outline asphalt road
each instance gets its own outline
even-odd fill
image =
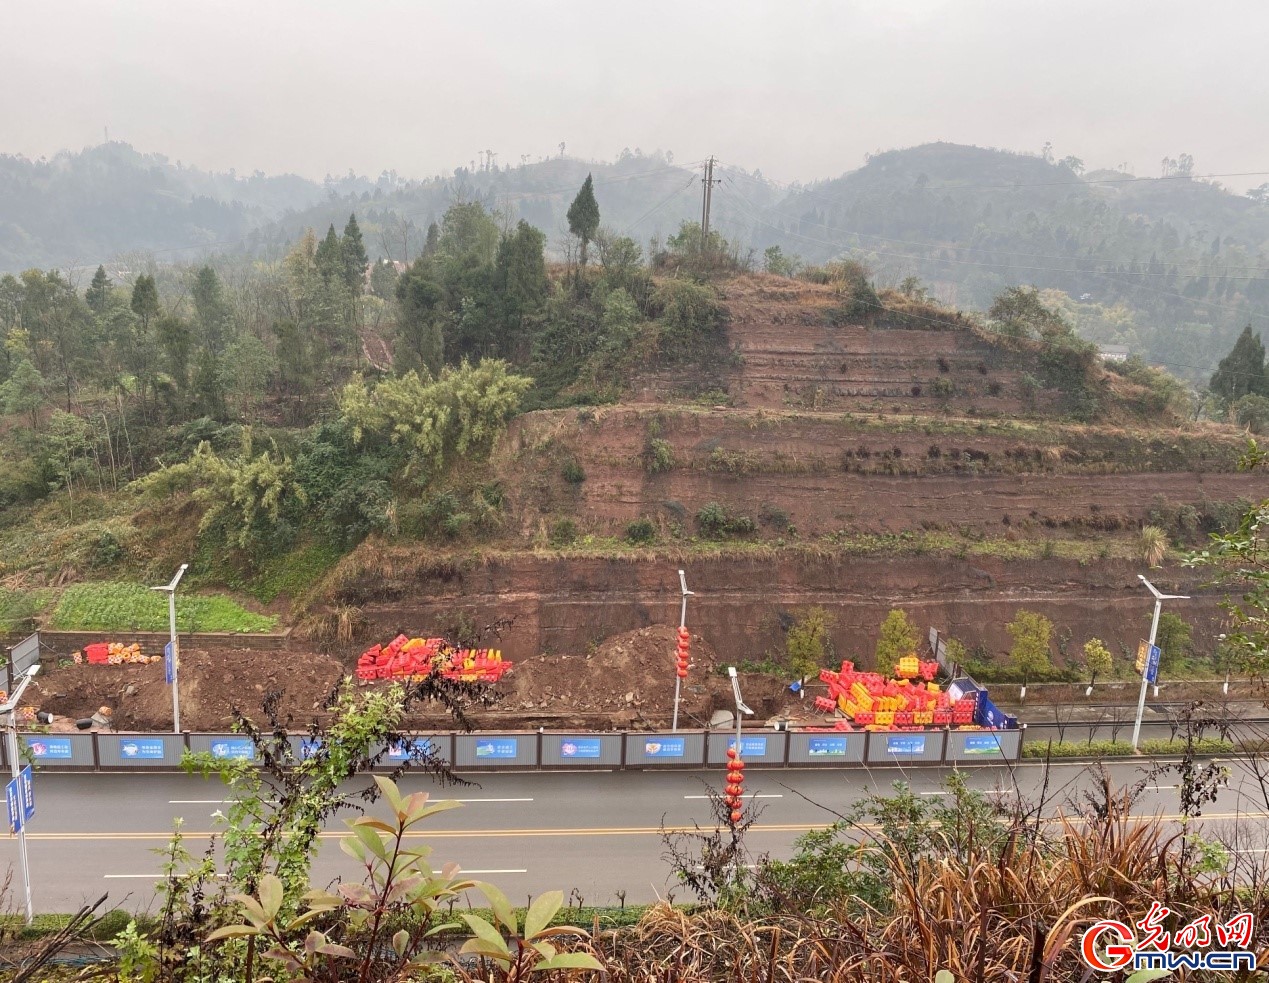
[[[495,774],[475,776],[480,787],[439,790],[422,779],[406,779],[404,788],[463,801],[463,808],[441,814],[423,823],[421,837],[432,844],[434,865],[456,860],[471,875],[498,883],[513,899],[553,888],[577,891],[587,904],[613,904],[622,889],[632,904],[683,891],[671,884],[659,832],[661,824],[686,827],[709,820],[703,782],[719,783],[721,768],[708,772],[622,772]],[[160,856],[179,816],[190,852],[202,853],[216,827],[215,813],[224,806],[225,788],[218,781],[180,775],[37,774],[35,815],[27,835],[37,911],[68,911],[108,890],[113,904],[140,910],[153,908]],[[940,785],[950,770],[882,768],[870,770],[749,770],[745,787],[763,810],[747,841],[752,852],[787,857],[798,834],[828,823],[871,790],[887,791],[893,781],[907,779],[922,796],[946,794]],[[1207,830],[1238,824],[1241,850],[1247,858],[1269,858],[1269,804],[1259,786],[1241,764],[1232,761],[1232,783],[1203,814]],[[962,770],[972,787],[1002,795],[1020,794],[1034,801],[1047,777],[1041,763],[976,767]],[[314,871],[314,883],[358,875],[353,863],[338,848],[339,820],[325,833]],[[1175,817],[1180,807],[1175,774],[1153,780],[1135,807],[1138,814]],[[1062,764],[1047,771],[1048,799],[1056,804],[1089,784],[1090,776],[1084,764]],[[0,875],[12,863],[15,893],[19,887],[16,838],[0,838]],[[1109,767],[1116,781],[1126,783],[1142,777],[1142,762],[1118,762]]]

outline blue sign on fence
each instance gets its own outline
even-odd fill
[[[429,739],[421,738],[415,738],[390,744],[387,749],[387,759],[398,761],[423,757],[430,753],[432,749],[432,743]],[[477,750],[477,755],[481,757],[479,744]],[[515,757],[514,749],[509,756]]]
[[[165,742],[161,739],[150,739],[120,738],[119,743],[119,755],[125,759],[155,759],[160,760],[165,757]]]
[[[479,759],[515,759],[518,755],[518,738],[505,738],[494,740],[478,740],[475,749],[475,756]]]
[[[6,786],[6,803],[9,828],[11,833],[18,833],[23,828],[23,813],[18,779],[13,779]]]
[[[33,789],[33,775],[31,766],[27,765],[20,771],[18,781],[20,798],[23,812],[23,825],[29,824],[35,813],[35,805]]]
[[[576,758],[597,759],[601,757],[601,738],[567,738],[560,741],[559,750],[561,758]]]
[[[990,699],[984,690],[979,695],[974,714],[974,722],[980,726],[996,729],[1017,729],[1017,718],[1002,712]]]
[[[644,755],[649,758],[682,758],[685,754],[685,740],[681,738],[660,738],[645,741]]]
[[[891,735],[887,737],[886,753],[892,755],[924,755],[926,744],[926,737],[922,735]]]
[[[761,757],[766,755],[767,743],[767,737],[744,737],[741,742],[741,757],[755,756]],[[727,747],[730,749],[734,748],[736,744],[735,738],[729,738]]]
[[[72,742],[69,737],[63,738],[43,736],[39,737],[27,737],[26,740],[31,756],[36,759],[69,759],[73,758]]]
[[[172,685],[175,675],[175,661],[174,650],[172,642],[167,642],[164,647],[165,682]]]
[[[847,737],[810,737],[808,741],[808,755],[813,756],[845,756],[847,752]]]
[[[211,743],[210,748],[212,756],[219,759],[254,760],[255,754],[252,742],[248,739],[222,739]]]
[[[313,756],[322,746],[322,741],[318,738],[302,738],[300,742],[300,754],[301,760],[306,760]]]
[[[990,755],[1003,753],[1000,740],[995,733],[989,734],[966,735],[964,739],[964,754]]]

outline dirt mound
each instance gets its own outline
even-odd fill
[[[181,652],[180,699],[182,729],[193,731],[219,731],[230,725],[232,708],[237,705],[250,715],[258,714],[264,695],[273,689],[283,692],[281,710],[294,716],[297,727],[307,722],[344,675],[344,668],[330,656],[287,651],[267,652],[233,649],[211,653],[194,649]],[[56,722],[64,727],[104,706],[112,708],[115,729],[133,731],[170,730],[172,723],[172,699],[162,664],[104,666],[81,664],[50,667],[33,682],[28,694],[30,704],[66,720]]]
[[[486,726],[501,718],[542,719],[559,726],[562,717],[591,725],[633,729],[669,725],[673,708],[677,627],[662,625],[633,630],[613,636],[585,655],[540,656],[517,662],[511,673],[496,688],[503,698],[496,712],[479,715]],[[734,708],[734,700],[724,661],[702,635],[691,635],[691,670],[681,690],[680,725],[688,727],[706,727],[714,710]],[[761,718],[778,712],[788,694],[783,679],[746,675],[745,699]]]

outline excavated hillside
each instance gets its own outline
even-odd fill
[[[884,322],[845,318],[833,289],[752,275],[726,282],[718,289],[728,316],[725,350],[707,366],[649,369],[632,380],[620,405],[529,413],[514,422],[490,462],[506,493],[504,533],[497,541],[458,549],[365,545],[336,570],[330,587],[335,603],[357,606],[376,637],[404,625],[482,625],[513,616],[501,644],[512,658],[583,653],[609,635],[676,619],[679,567],[689,572],[693,625],[729,661],[758,660],[778,646],[797,611],[815,603],[835,614],[837,651],[846,656],[868,653],[886,610],[897,605],[991,654],[1009,647],[1004,628],[1019,608],[1043,611],[1058,625],[1062,652],[1095,634],[1127,652],[1143,632],[1138,536],[1147,521],[1195,542],[1263,488],[1235,465],[1245,437],[1228,427],[1178,423],[1152,407],[1143,390],[1095,367],[1100,422],[1072,422],[1067,392],[1043,385],[1036,345],[1001,343],[955,315],[919,307]],[[1218,600],[1196,575],[1168,562],[1155,581],[1198,596],[1186,612],[1200,644],[1219,619]]]

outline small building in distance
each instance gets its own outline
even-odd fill
[[[1122,362],[1126,361],[1131,354],[1129,346],[1117,345],[1101,345],[1098,350],[1099,356],[1103,361]]]

